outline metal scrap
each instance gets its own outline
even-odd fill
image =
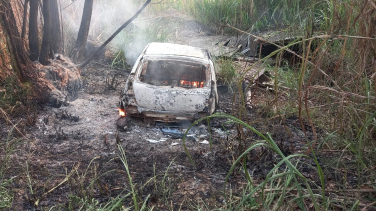
[[[171,138],[176,139],[180,139],[184,138],[185,133],[180,131],[176,128],[161,128],[162,133],[165,135],[169,135]],[[186,139],[196,141],[196,137],[195,139],[194,135],[191,134],[186,136]]]

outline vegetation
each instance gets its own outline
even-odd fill
[[[238,71],[231,58],[217,61],[221,67],[218,78],[225,83],[232,84],[237,88],[232,115],[217,113],[205,119],[221,118],[226,120],[225,124],[234,124],[238,133],[233,141],[239,148],[233,150],[234,157],[232,165],[226,177],[223,192],[226,202],[216,208],[224,210],[356,210],[374,208],[376,176],[374,170],[376,163],[376,73],[375,64],[376,52],[375,39],[376,23],[375,18],[376,6],[374,1],[342,0],[337,1],[321,0],[314,1],[290,0],[277,1],[269,0],[256,1],[250,0],[176,0],[154,5],[154,13],[172,6],[191,14],[204,23],[212,26],[220,33],[243,33],[256,37],[255,32],[277,29],[300,33],[301,37],[283,46],[278,45],[276,50],[251,66]],[[117,197],[112,198],[108,197],[104,202],[95,197],[95,191],[107,191],[100,184],[100,179],[106,175],[114,173],[119,169],[98,169],[94,157],[84,169],[77,166],[63,175],[59,175],[62,179],[50,189],[45,188],[49,181],[42,188],[33,183],[33,175],[29,175],[29,163],[17,164],[17,168],[25,170],[18,176],[28,183],[30,200],[35,206],[44,198],[64,184],[68,184],[76,191],[71,193],[67,202],[55,205],[51,208],[70,210],[154,210],[153,206],[148,204],[153,195],[143,193],[144,188],[150,185],[154,194],[163,199],[163,203],[168,204],[173,188],[168,182],[174,179],[169,174],[170,165],[165,171],[164,175],[153,175],[146,184],[135,184],[127,159],[126,151],[119,145],[116,157],[109,162],[121,163],[122,175],[127,182]],[[9,136],[0,140],[0,209],[11,209],[13,200],[12,183],[14,179],[9,172],[11,156],[22,141],[12,135],[17,126],[13,125]],[[245,90],[242,83],[247,72],[257,66],[266,67],[270,75],[272,88],[260,94],[263,99],[262,107],[253,108],[264,118],[260,119],[249,118],[247,114],[247,103],[243,92],[251,88],[251,83]],[[272,133],[274,122],[286,126],[285,122],[295,118],[299,121],[300,130],[305,137],[304,149],[296,150],[291,147],[286,152],[284,143],[278,143]],[[16,78],[8,77],[0,81],[0,107],[11,113],[12,108],[29,95],[27,82],[22,85]],[[167,40],[167,35],[163,28],[154,27],[123,32],[120,36],[121,46],[131,46],[129,40],[133,40],[138,33],[148,36],[137,36],[143,42]],[[246,163],[254,154],[266,154],[275,157],[277,162],[269,171],[264,179],[256,181]],[[125,49],[118,49],[111,63],[113,67],[125,67]],[[234,174],[243,176],[246,182],[239,190],[231,186],[231,180]],[[356,189],[348,189],[348,175],[353,175]],[[10,127],[12,122],[2,109],[1,116]],[[197,203],[193,206],[198,210],[209,210],[208,206]],[[287,50],[295,61],[284,59]],[[275,59],[275,66],[265,63],[270,58]],[[291,51],[290,46],[299,46],[300,52]],[[305,174],[306,168],[315,173],[310,175]],[[194,165],[190,152],[184,148]],[[204,119],[195,122],[191,127]]]
[[[237,75],[236,69],[231,59],[230,59],[222,58],[224,59],[220,59],[216,62],[218,65],[217,69],[220,69],[218,70],[218,74],[217,76],[219,81],[223,82],[223,83],[228,85],[232,85]]]
[[[260,120],[265,124],[277,118],[283,122],[293,116],[298,116],[302,128],[307,138],[308,146],[318,153],[327,150],[338,150],[342,152],[339,158],[326,160],[325,168],[333,164],[357,175],[358,187],[374,179],[375,175],[371,173],[364,175],[376,164],[375,149],[375,129],[376,123],[375,114],[375,93],[376,89],[375,76],[375,69],[373,60],[376,51],[374,46],[376,25],[373,18],[376,8],[373,2],[363,0],[361,4],[357,1],[317,1],[310,3],[303,1],[258,1],[259,5],[254,5],[255,11],[263,13],[250,13],[245,10],[235,9],[243,6],[250,1],[213,1],[197,0],[183,5],[183,9],[190,12],[205,23],[217,23],[215,27],[219,29],[229,26],[238,33],[244,33],[254,36],[254,30],[260,30],[282,28],[291,32],[296,30],[303,35],[303,39],[294,41],[284,46],[278,46],[279,49],[249,68],[244,69],[238,80],[239,93],[243,92],[241,85],[244,76],[252,67],[263,64],[268,58],[272,57],[276,58],[276,65],[269,68],[273,80],[274,94],[265,94],[266,100],[262,112],[271,114],[269,119]],[[261,200],[261,205],[250,196],[255,193],[253,184],[249,181],[246,190],[250,190],[250,195],[241,197],[246,201],[252,202],[248,208],[283,209],[275,191]],[[318,199],[320,205],[314,209],[331,209],[332,198],[326,198],[324,192],[325,180],[318,164],[317,168],[322,186],[321,198],[308,194],[311,189],[307,186],[303,189],[308,193],[301,193],[299,198],[294,198],[299,205],[298,200],[305,200],[300,197],[307,196],[313,200]],[[248,119],[245,109],[246,104],[245,100],[240,100],[234,115],[240,119],[228,118],[246,128],[258,121]],[[291,168],[274,172],[278,167],[268,175],[283,173],[290,175],[278,181],[283,183],[270,183],[281,187],[284,194],[290,181],[298,181],[291,177],[292,172]],[[296,63],[283,59],[283,55],[292,45],[299,45],[302,50],[298,52],[293,52]],[[345,204],[346,209],[358,209],[359,201],[352,199],[353,203]],[[353,161],[343,163],[343,155],[348,152],[354,157]],[[308,124],[313,135],[313,142],[308,141],[306,125]],[[246,153],[253,149],[259,142],[251,141],[247,147]],[[295,184],[291,184],[299,193],[301,189]],[[260,5],[266,5],[267,10],[260,10]],[[248,15],[240,16],[240,10]],[[267,178],[262,184],[269,183]],[[270,139],[262,137],[269,143]],[[345,183],[338,187],[346,187]],[[251,19],[243,19],[239,17],[246,17]],[[243,200],[239,206],[244,206]],[[315,158],[314,153],[311,158]]]
[[[200,0],[193,1],[179,1],[177,7],[190,12],[205,23],[216,23],[216,27],[234,26],[234,30],[252,35],[252,31],[258,23],[254,19],[262,21],[266,16],[268,21],[266,29],[274,29],[279,25],[291,28],[299,29],[304,36],[303,40],[296,40],[285,46],[279,46],[279,50],[275,51],[266,58],[258,62],[259,65],[268,58],[275,57],[277,66],[270,68],[276,70],[274,74],[274,81],[278,97],[278,85],[285,86],[296,91],[288,94],[297,94],[292,99],[298,107],[299,117],[304,116],[313,128],[315,120],[320,122],[320,128],[325,128],[327,133],[335,132],[342,140],[359,140],[360,131],[366,130],[364,138],[368,144],[375,145],[370,141],[374,139],[374,127],[364,128],[364,124],[371,118],[375,108],[374,104],[376,87],[374,82],[375,76],[373,61],[375,54],[375,49],[373,44],[375,40],[375,25],[372,21],[375,8],[374,3],[365,0],[361,5],[358,1],[315,1],[313,4],[307,1],[245,1],[236,1],[218,0],[214,1]],[[287,46],[300,45],[301,51],[293,54],[298,63],[294,64],[282,58],[282,54],[289,50]],[[226,62],[222,62],[225,71],[232,68]],[[241,17],[253,17],[252,21],[247,22]],[[320,107],[320,113],[309,107]],[[226,74],[221,72],[220,76],[225,78]],[[250,68],[243,70],[243,76]],[[278,24],[278,20],[283,24]],[[240,83],[243,78],[239,78]]]
[[[266,0],[257,1],[251,0],[194,0],[190,1],[184,0],[180,0],[176,1],[166,1],[170,3],[161,4],[158,8],[160,10],[172,7],[185,11],[192,14],[200,21],[210,26],[213,26],[220,31],[224,30],[235,32],[226,27],[228,24],[232,26],[246,30],[265,30],[273,28],[278,28],[283,29],[289,26],[300,26],[307,21],[310,16],[310,13],[321,13],[323,8],[326,8],[328,2],[324,1],[292,0],[284,0],[280,1]]]

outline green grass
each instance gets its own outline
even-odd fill
[[[22,104],[25,104],[28,98],[30,97],[31,93],[31,89],[30,84],[26,83],[23,84],[18,81],[17,77],[13,76],[11,76],[4,79],[5,80],[0,80],[0,108],[2,108],[6,110],[11,112],[12,111],[17,107]]]
[[[2,155],[1,157],[0,155],[0,209],[10,208],[12,207],[13,199],[13,193],[11,190],[11,185],[15,176],[10,176],[11,173],[9,171],[13,170],[12,168],[11,161],[11,157],[15,150],[17,150],[18,144],[19,146],[20,140],[18,139],[13,137],[13,132],[14,128],[9,131],[8,136],[3,138],[4,139],[0,139],[0,151]]]
[[[217,60],[216,63],[218,64],[219,68],[217,75],[219,81],[220,81],[223,83],[231,86],[234,82],[237,76],[237,73],[234,65],[232,60],[224,58],[224,59]]]
[[[326,201],[325,188],[325,181],[322,169],[318,162],[315,154],[311,157],[304,154],[293,154],[286,157],[268,132],[266,136],[250,125],[239,119],[227,114],[217,113],[207,117],[201,118],[193,123],[187,130],[183,139],[183,145],[186,152],[193,165],[195,164],[185,144],[185,138],[191,128],[199,122],[213,118],[224,118],[228,120],[226,123],[240,125],[259,136],[260,140],[255,140],[236,160],[233,164],[226,177],[226,181],[224,185],[224,193],[227,193],[227,184],[235,169],[241,164],[244,176],[247,181],[247,186],[239,200],[235,201],[228,201],[231,210],[266,209],[266,210],[293,209],[299,208],[304,211],[308,201],[313,205],[315,210],[327,209],[329,205],[318,201]],[[280,157],[279,161],[266,176],[266,179],[258,184],[255,184],[247,168],[247,158],[250,152],[262,147],[267,148]],[[320,180],[320,184],[316,185],[321,188],[316,190],[311,188],[310,181],[297,169],[301,162],[302,158],[307,158],[313,161],[317,166],[315,169]]]
[[[10,183],[12,183],[12,179],[7,180],[3,179],[1,179],[0,182],[0,209],[4,209],[13,207],[12,206],[13,198],[13,193],[11,192]]]
[[[153,7],[154,11],[162,11],[169,8],[175,8],[191,14],[203,23],[212,26],[220,31],[226,30],[224,31],[235,32],[225,27],[228,24],[246,30],[250,29],[260,31],[273,27],[274,28],[285,28],[294,24],[297,25],[301,25],[309,16],[308,14],[313,8],[316,14],[322,10],[318,9],[314,9],[317,3],[322,9],[321,5],[325,3],[324,1],[313,2],[306,0],[302,1],[294,0],[285,0],[281,1],[265,0],[260,1],[248,0],[194,0],[190,1],[184,0],[178,0],[176,1],[168,1],[164,4],[159,4]]]
[[[206,25],[213,25],[220,32],[225,31],[240,32],[234,29],[227,29],[226,24],[251,32],[279,28],[300,31],[304,38],[284,46],[254,64],[261,65],[269,58],[276,57],[276,65],[270,68],[275,89],[267,97],[265,106],[275,107],[276,111],[269,111],[267,117],[257,121],[262,125],[276,124],[270,120],[279,114],[281,123],[291,115],[299,116],[300,128],[293,128],[305,135],[306,126],[310,126],[312,134],[317,129],[317,137],[312,140],[306,136],[306,144],[301,147],[311,153],[285,155],[269,133],[270,127],[261,132],[253,127],[253,119],[248,117],[244,100],[237,101],[233,116],[226,114],[215,114],[207,118],[226,118],[227,122],[235,125],[239,134],[233,141],[241,144],[245,143],[244,130],[257,137],[249,141],[236,155],[227,176],[223,191],[226,196],[226,204],[217,208],[224,210],[331,210],[339,208],[345,210],[360,210],[362,203],[375,201],[374,194],[363,195],[359,193],[351,195],[346,191],[349,176],[357,179],[358,189],[362,189],[364,185],[374,188],[375,175],[373,169],[376,163],[375,148],[376,113],[375,100],[376,87],[374,79],[375,37],[374,11],[366,8],[373,8],[369,1],[359,4],[357,0],[339,1],[305,1],[289,0],[277,1],[265,0],[261,1],[243,0],[177,0],[154,6],[155,12],[174,7],[191,14]],[[71,210],[115,210],[128,209],[137,210],[154,209],[146,205],[152,195],[141,195],[145,185],[152,184],[156,196],[161,197],[164,204],[168,204],[174,190],[171,184],[175,181],[168,175],[169,166],[163,175],[154,174],[144,185],[135,183],[123,148],[118,146],[118,159],[121,163],[123,175],[127,182],[121,194],[100,203],[93,190],[101,191],[97,184],[99,179],[113,170],[102,172],[95,167],[96,157],[83,169],[74,169],[64,175],[58,175],[62,179],[51,189],[37,192],[33,179],[34,173],[30,169],[27,160],[25,176],[28,186],[28,192],[34,197],[36,205],[56,189],[69,183],[76,189],[70,195],[67,203],[54,207]],[[160,26],[163,22],[158,22],[152,27],[138,28],[119,34],[116,53],[112,62],[113,67],[124,67],[126,54],[136,47],[142,50],[141,46],[132,46],[135,39],[140,43],[168,40],[168,33]],[[17,148],[18,140],[10,136],[0,143],[2,155],[0,165],[0,208],[12,208],[13,193],[10,188],[13,178],[9,171],[11,156]],[[263,180],[255,181],[246,164],[250,154],[263,147],[278,160]],[[15,78],[9,78],[1,81],[0,106],[11,111],[28,95],[28,89],[19,84]],[[235,82],[241,95],[240,82],[250,67],[237,76],[232,60],[222,60],[218,78],[228,84]],[[280,54],[296,43],[302,48],[298,53],[297,65],[293,66],[281,59]],[[233,175],[242,175],[246,184],[240,188],[231,186]],[[313,169],[316,180],[303,176],[302,167]],[[197,201],[197,210],[208,210],[207,205]],[[286,98],[287,103],[283,105],[277,103],[281,96]],[[104,37],[110,30],[106,29],[99,35]],[[183,140],[185,150],[192,161],[191,156]],[[331,152],[331,156],[326,157],[325,151]],[[335,174],[335,178],[329,178],[330,174]]]

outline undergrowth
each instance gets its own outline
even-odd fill
[[[245,131],[258,137],[243,145],[236,157],[226,177],[223,192],[226,196],[226,203],[220,209],[227,210],[332,210],[336,209],[351,210],[374,208],[375,172],[376,109],[375,104],[376,81],[375,56],[376,7],[374,1],[343,0],[339,1],[301,1],[205,0],[177,0],[154,5],[159,10],[169,7],[174,7],[190,13],[208,25],[214,24],[218,31],[228,31],[247,34],[265,42],[269,41],[252,34],[256,30],[279,29],[300,30],[302,37],[286,45],[276,45],[279,49],[242,71],[236,81],[238,96],[243,96],[242,79],[250,69],[264,63],[270,57],[276,58],[276,65],[269,68],[272,73],[272,89],[268,89],[266,113],[268,118],[262,119],[261,124],[269,124],[274,118],[283,122],[292,117],[296,117],[300,125],[299,129],[305,138],[303,152],[286,154],[270,134],[261,132],[253,127],[255,120],[248,116],[246,100],[242,99],[237,100],[233,115],[223,114],[215,114],[207,118],[221,118],[228,119],[227,123],[234,124],[238,133],[236,141],[246,143]],[[122,164],[122,177],[127,183],[116,197],[108,197],[105,202],[100,202],[95,194],[106,193],[106,189],[100,185],[100,178],[116,170],[100,171],[94,159],[83,170],[75,166],[63,175],[59,175],[60,181],[50,189],[36,188],[27,161],[25,177],[29,179],[29,193],[35,206],[59,187],[69,184],[77,190],[70,195],[67,203],[54,206],[58,208],[72,210],[113,210],[128,209],[137,210],[154,209],[147,205],[151,195],[141,195],[143,186],[134,182],[124,149],[119,145],[116,160]],[[118,48],[112,63],[115,67],[123,67],[130,48],[142,49],[143,44],[152,41],[163,41],[167,39],[167,35],[161,27],[141,28],[134,27],[131,32],[125,32],[119,37],[122,48]],[[9,159],[14,149],[16,139],[8,138],[0,142],[2,147],[0,177],[0,208],[12,208],[12,196],[11,185],[13,176],[8,175]],[[247,166],[251,153],[261,148],[266,148],[271,155],[277,157],[277,162],[262,181],[255,181]],[[11,109],[24,98],[27,91],[11,78],[1,82],[0,106]],[[147,181],[153,185],[165,205],[171,195],[171,187],[167,184],[168,167],[164,175],[155,175]],[[236,76],[231,60],[223,60],[219,78],[230,84]],[[231,180],[234,174],[241,174],[247,183],[240,190],[231,188]],[[284,61],[282,54],[289,50],[299,63],[295,67]],[[314,171],[316,180],[308,177],[301,172],[304,167]],[[299,45],[301,52],[292,52],[289,47]],[[282,105],[278,103],[283,95],[288,103]],[[129,41],[139,39],[139,46]],[[208,208],[204,205],[197,209],[204,210]],[[191,157],[189,152],[185,146],[186,153]],[[106,35],[110,30],[99,35]]]
[[[31,93],[31,88],[29,84],[27,83],[22,84],[15,76],[11,76],[4,79],[5,80],[0,80],[0,108],[2,108],[6,110],[7,111],[11,112],[21,104],[25,104],[27,100],[30,96],[32,92]]]
[[[201,22],[214,28],[219,32],[227,31],[228,32],[235,32],[235,31],[226,27],[227,24],[246,30],[252,30],[261,31],[273,28],[283,29],[295,25],[301,26],[304,21],[308,18],[307,14],[312,11],[316,4],[319,4],[324,1],[313,1],[285,0],[281,1],[265,0],[260,1],[248,0],[194,0],[190,1],[184,0],[168,0],[154,6],[154,10],[161,11],[170,8],[175,8],[191,14]],[[316,7],[315,13],[320,14],[321,10]]]
[[[236,68],[235,68],[233,63],[231,59],[228,59],[225,58],[221,59],[217,59],[216,62],[218,65],[218,69],[217,76],[218,80],[225,84],[230,85],[232,85],[237,76]]]
[[[12,136],[13,128],[8,134],[8,136],[1,139],[0,140],[0,151],[2,154],[0,157],[0,209],[10,208],[12,207],[13,199],[13,194],[11,187],[12,181],[13,183],[14,176],[9,176],[9,171],[12,167],[10,161],[11,163],[11,157],[14,152],[17,148],[18,143],[19,144],[20,140]]]

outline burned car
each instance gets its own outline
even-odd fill
[[[156,121],[163,121],[167,122],[183,120],[194,120],[212,114],[215,110],[218,104],[218,98],[215,73],[213,62],[209,52],[202,49],[189,46],[167,43],[149,43],[142,52],[136,61],[130,74],[126,82],[124,90],[121,97],[120,105],[120,109],[130,116],[146,118]]]

